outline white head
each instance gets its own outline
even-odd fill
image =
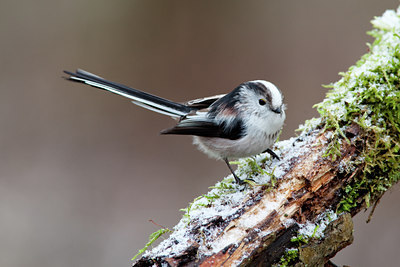
[[[283,103],[283,96],[279,89],[275,85],[270,82],[262,80],[254,80],[242,84],[240,92],[241,106],[246,108],[248,112],[261,116],[266,115],[284,116],[284,111],[285,107]]]
[[[260,80],[246,82],[241,84],[231,92],[212,104],[207,114],[208,117],[219,121],[224,125],[226,132],[230,132],[233,128],[237,131],[235,137],[242,136],[252,131],[259,131],[268,134],[273,134],[277,132],[282,128],[285,118],[283,99],[282,94],[276,86],[269,82]]]

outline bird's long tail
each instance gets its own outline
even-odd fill
[[[72,81],[84,83],[100,89],[102,89],[131,99],[133,103],[140,106],[145,108],[156,112],[174,117],[179,117],[187,115],[193,108],[190,107],[183,104],[178,103],[153,95],[130,87],[104,79],[98,76],[83,70],[78,69],[75,73],[67,71],[63,71],[70,76],[65,78]]]

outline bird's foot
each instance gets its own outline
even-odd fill
[[[279,156],[274,152],[270,149],[269,148],[267,149],[262,153],[268,152],[266,153],[269,153],[272,157],[274,159],[280,160]]]

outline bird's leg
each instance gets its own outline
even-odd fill
[[[272,150],[268,148],[269,149],[267,149],[262,153],[268,152],[272,157],[273,158],[279,160],[280,160],[279,156],[276,155]]]
[[[227,158],[222,159],[224,160],[228,167],[235,179],[236,183],[239,183],[237,184],[242,185],[246,183],[238,177],[237,176],[233,170]]]

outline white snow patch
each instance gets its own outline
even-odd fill
[[[323,233],[326,228],[329,224],[331,222],[337,219],[337,215],[334,211],[330,210],[329,210],[324,213],[317,216],[315,223],[308,221],[304,224],[299,224],[300,228],[298,232],[300,236],[308,237],[312,237],[319,238],[323,237]]]
[[[400,29],[399,16],[398,16],[400,8],[397,10],[397,14],[394,10],[386,10],[382,16],[380,17],[376,17],[372,22],[373,25],[377,28],[383,30],[398,30]]]
[[[291,218],[289,218],[283,222],[283,225],[287,228],[288,228],[297,222],[293,219]]]

